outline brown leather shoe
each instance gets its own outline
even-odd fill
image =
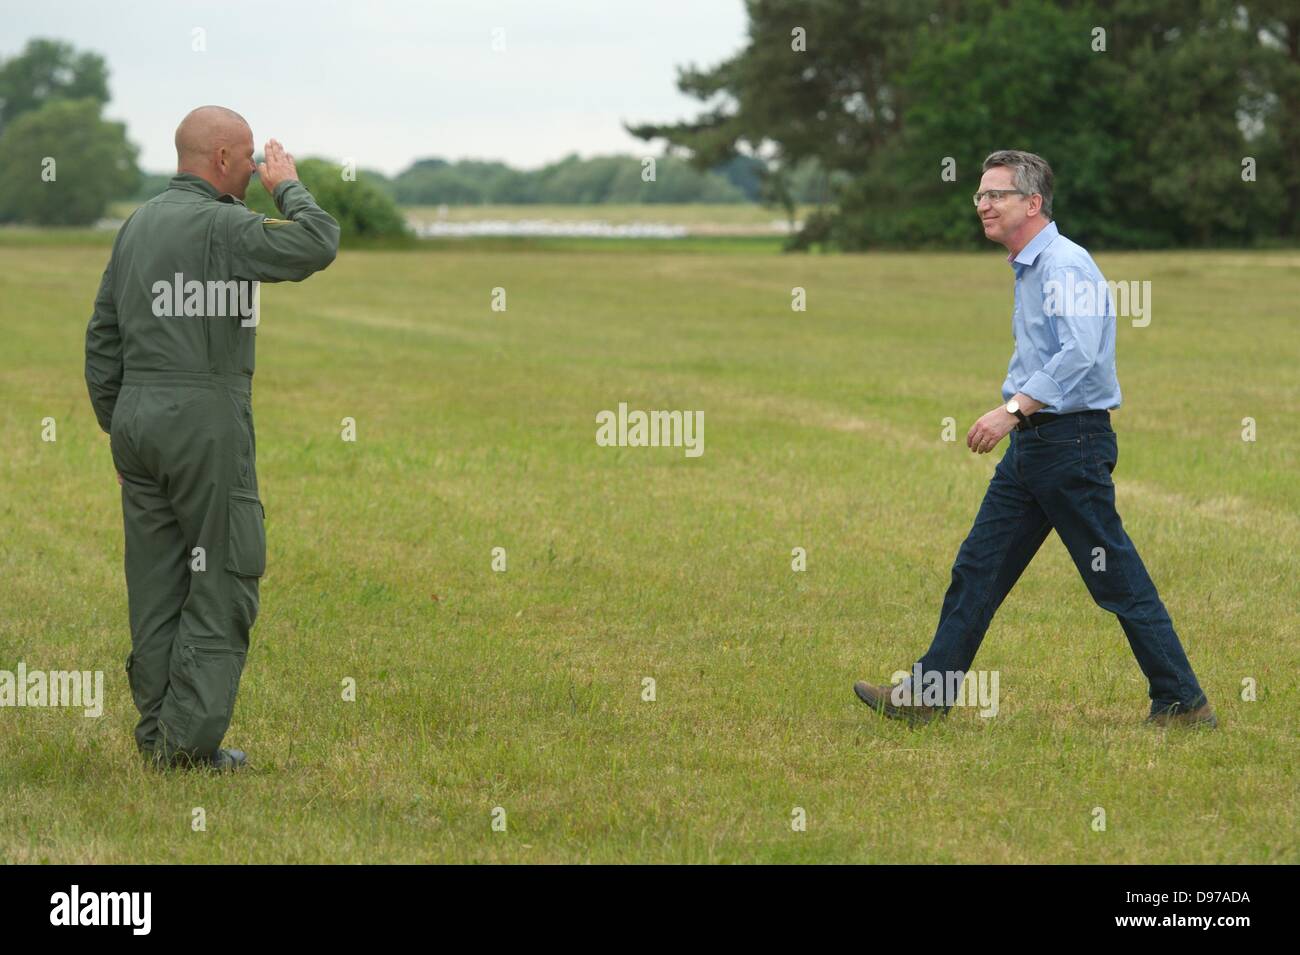
[[[1193,728],[1216,728],[1218,724],[1217,718],[1208,702],[1193,710],[1185,710],[1178,704],[1174,704],[1165,710],[1149,715],[1144,722],[1164,727],[1177,726]]]
[[[896,685],[885,686],[869,684],[864,681],[857,681],[854,686],[855,693],[861,700],[879,714],[888,718],[902,720],[912,725],[924,724],[947,714],[942,708],[910,703],[900,705],[893,702],[892,695]]]

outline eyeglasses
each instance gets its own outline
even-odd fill
[[[1031,195],[1021,190],[994,189],[981,192],[978,192],[972,196],[974,205],[978,207],[983,198],[987,197],[991,202],[996,204],[1009,195]]]

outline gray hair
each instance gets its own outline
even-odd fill
[[[1041,157],[1032,153],[1016,150],[999,150],[988,155],[984,161],[982,171],[998,166],[1010,168],[1013,172],[1015,187],[1028,195],[1039,194],[1042,198],[1041,213],[1046,220],[1052,221],[1053,175],[1050,165]]]

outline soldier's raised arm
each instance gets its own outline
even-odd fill
[[[284,218],[268,218],[237,204],[231,204],[225,214],[228,247],[230,252],[233,277],[261,281],[299,281],[329,265],[337,254],[340,231],[337,221],[319,206],[309,191],[297,179],[296,167],[292,158],[276,140],[270,140],[265,147],[265,161],[258,166],[259,177],[274,199]]]

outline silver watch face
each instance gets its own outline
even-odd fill
[[[1019,407],[1018,402],[1013,399],[1006,406],[1006,410],[1010,413],[1014,415],[1019,411]]]

